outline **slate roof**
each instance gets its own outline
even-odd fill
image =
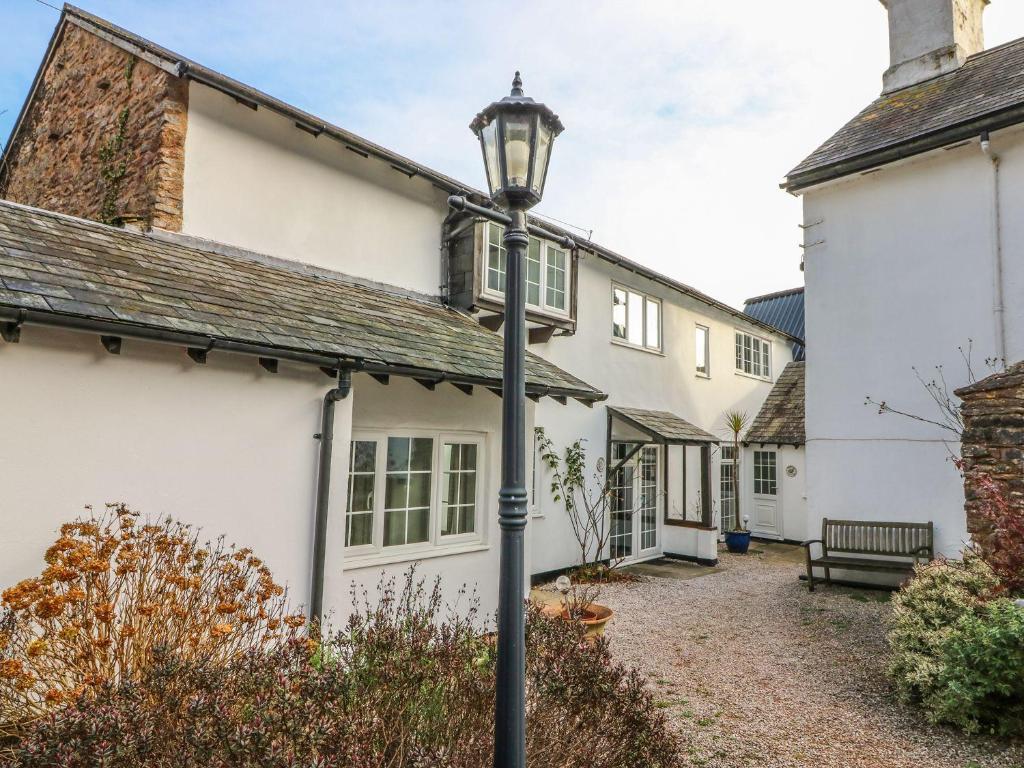
[[[750,298],[745,301],[744,313],[793,337],[803,340],[805,332],[804,321],[804,287],[787,290]],[[803,360],[805,355],[804,344],[794,346],[793,354],[794,360]]]
[[[0,313],[11,319],[17,307],[55,317],[110,321],[131,337],[133,327],[193,334],[205,339],[265,346],[275,349],[421,370],[463,381],[476,378],[487,386],[500,386],[502,367],[502,339],[469,317],[430,299],[292,262],[265,257],[214,244],[173,235],[137,233],[0,200]],[[555,393],[589,400],[605,399],[600,391],[529,352],[526,363],[528,388],[535,394],[554,387]]]
[[[805,362],[795,361],[788,364],[776,382],[744,438],[744,443],[753,444],[805,445]]]
[[[1024,42],[1023,38],[970,56],[959,69],[941,76],[879,97],[791,171],[784,186],[791,191],[933,149],[977,137],[985,130],[993,130],[1024,122]]]
[[[620,417],[627,422],[659,439],[664,443],[675,444],[698,443],[720,443],[718,438],[670,412],[613,406],[607,408],[612,414]]]

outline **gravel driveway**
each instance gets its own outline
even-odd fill
[[[607,631],[616,655],[642,669],[688,748],[691,765],[713,768],[794,766],[820,768],[1024,768],[1024,747],[982,738],[970,738],[950,729],[932,727],[912,708],[897,704],[884,675],[884,621],[888,611],[888,593],[824,586],[811,595],[798,579],[800,549],[784,545],[755,545],[759,551],[742,557],[722,553],[720,568],[713,570],[681,563],[637,568],[647,576],[643,582],[609,585],[599,599],[617,612]]]

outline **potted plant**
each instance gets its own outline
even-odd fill
[[[586,640],[591,643],[604,634],[606,626],[614,614],[610,608],[596,602],[600,590],[593,584],[572,583],[568,576],[562,575],[556,581],[555,586],[562,596],[561,602],[545,604],[541,610],[545,615],[557,617],[569,621],[576,621],[584,627]]]
[[[733,528],[724,532],[727,549],[730,553],[742,554],[746,553],[749,547],[751,534],[744,524],[749,518],[740,516],[739,469],[740,443],[740,435],[746,429],[748,422],[747,413],[739,411],[727,411],[724,415],[725,424],[731,436],[733,444],[733,461],[732,483],[734,511]]]

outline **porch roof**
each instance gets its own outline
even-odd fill
[[[334,368],[413,377],[428,385],[446,380],[460,386],[501,387],[503,339],[471,318],[434,299],[304,264],[258,254],[217,243],[163,232],[139,233],[0,200],[0,326],[9,339],[21,323],[67,327],[116,337],[147,338],[205,351],[228,351]],[[575,398],[588,403],[605,399],[604,393],[539,357],[526,354],[527,393],[534,397]]]
[[[630,426],[651,436],[655,442],[666,444],[699,444],[720,443],[719,438],[672,413],[665,411],[648,410],[615,406],[608,406],[609,412]]]

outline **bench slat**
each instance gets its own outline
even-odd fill
[[[909,572],[913,570],[914,564],[911,560],[898,561],[892,560],[878,560],[866,558],[834,557],[813,559],[810,562],[813,567],[826,567],[838,569],[891,571],[898,572]]]

